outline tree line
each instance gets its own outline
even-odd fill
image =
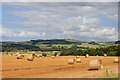
[[[94,48],[78,49],[80,50],[77,50],[74,45],[73,49],[70,49],[72,48],[63,50],[62,51],[60,55],[61,56],[67,56],[71,55],[78,56],[76,55],[82,56],[86,56],[84,55],[89,54],[91,56],[97,56],[95,55],[104,56],[102,55],[107,54],[109,56],[120,56],[119,52],[120,54],[120,45],[116,46],[114,46],[106,47],[102,48],[104,47],[94,49]]]
[[[61,48],[56,47],[46,48],[41,48],[38,46],[33,45],[19,44],[14,44],[10,45],[3,45],[1,49],[0,47],[1,52],[12,52],[20,50],[24,50],[29,51],[27,50],[32,51],[60,51],[61,52],[60,55],[61,56],[75,55],[76,57],[76,55],[85,56],[87,54],[91,55],[89,56],[94,56],[98,55],[101,56],[105,54],[107,54],[109,56],[119,56],[120,54],[119,55],[120,51],[120,45],[118,45],[107,47],[100,47],[95,49],[93,48],[80,48],[78,51],[77,45],[73,45],[73,46],[69,48],[59,47]]]

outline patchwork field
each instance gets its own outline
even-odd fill
[[[111,57],[95,56],[91,56],[87,58],[83,57],[85,56],[80,56],[81,62],[82,63],[76,63],[76,62],[73,64],[68,64],[68,59],[71,58],[77,59],[76,58],[75,56],[61,56],[63,57],[58,56],[53,59],[51,58],[53,57],[44,57],[36,58],[32,61],[28,61],[27,62],[26,57],[22,59],[16,59],[16,56],[12,55],[2,55],[2,77],[5,78],[94,78],[113,77],[118,77],[118,63],[114,63],[113,60],[115,58],[119,58],[117,57]],[[100,59],[102,60],[103,68],[99,70],[89,70],[89,61],[93,60],[94,59]]]
[[[99,48],[101,46],[99,45],[95,45],[86,43],[82,43],[82,44],[78,46],[83,47],[95,48]]]

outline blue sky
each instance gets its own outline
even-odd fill
[[[22,1],[21,3],[17,2],[16,3],[9,2],[7,3],[3,3],[2,6],[2,30],[1,34],[2,38],[2,41],[24,41],[34,39],[65,39],[67,38],[80,40],[85,41],[89,41],[93,40],[100,41],[110,41],[117,40],[118,36],[117,27],[118,29],[118,23],[117,19],[118,15],[118,7],[117,3],[109,2],[105,3],[105,2],[98,3],[92,2],[68,2],[58,3],[60,2],[52,3],[48,3],[50,2],[44,3],[40,2],[36,3],[28,2],[24,3]]]

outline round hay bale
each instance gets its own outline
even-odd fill
[[[40,57],[42,57],[42,54],[39,54]]]
[[[27,59],[29,61],[33,61],[34,57],[32,56],[28,56]]]
[[[37,52],[33,51],[31,53],[35,54]]]
[[[76,57],[77,58],[79,58],[78,54]]]
[[[98,70],[102,68],[102,61],[98,59],[96,60],[91,60],[89,63],[89,69],[92,70]]]
[[[17,54],[17,59],[21,59],[25,56],[21,54]]]
[[[119,59],[117,58],[115,58],[114,61],[114,63],[119,63]]]
[[[52,56],[52,58],[53,60],[55,56]]]
[[[85,58],[88,58],[89,56],[89,54],[86,54]]]
[[[45,56],[42,56],[43,59]]]
[[[19,54],[20,54],[22,53],[18,52],[17,51],[16,56]]]
[[[73,59],[68,59],[68,64],[74,64],[75,60]]]
[[[77,63],[81,63],[81,59],[79,58],[77,58],[76,61]]]
[[[26,58],[28,54],[21,54],[25,57],[23,58]]]
[[[28,55],[27,58],[28,61],[33,61],[34,57],[33,55]]]
[[[107,54],[104,54],[104,57],[107,57]]]
[[[103,69],[103,65],[101,65],[100,68]]]
[[[36,55],[37,59],[38,58],[42,57],[40,55]]]
[[[7,54],[10,56],[13,54],[11,53]]]

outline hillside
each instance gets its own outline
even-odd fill
[[[119,41],[115,42],[88,42],[71,39],[56,39],[44,40],[41,39],[37,40],[24,41],[18,42],[0,42],[1,47],[0,50],[3,52],[19,51],[21,50],[24,51],[60,51],[66,49],[71,49],[73,47],[75,48],[76,45],[76,49],[79,50],[87,48],[94,48],[94,49],[102,47],[109,47],[115,44],[119,43]]]
[[[70,40],[66,39],[52,39],[50,40],[32,40],[28,41],[16,42],[1,42],[0,44],[2,45],[2,49],[3,53],[5,51],[10,51],[25,50],[30,50],[34,51],[43,50],[44,51],[45,49],[45,51],[60,50],[63,48],[69,48],[73,45],[72,44],[76,45],[81,43],[81,42],[77,40],[78,41],[74,40],[72,40],[68,39]]]

